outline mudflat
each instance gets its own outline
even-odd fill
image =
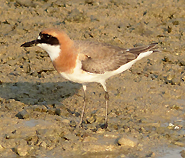
[[[114,157],[118,158],[123,157],[162,157],[177,156],[185,157],[184,147],[185,143],[185,114],[185,52],[185,4],[183,0],[133,0],[129,1],[123,0],[105,0],[101,1],[93,0],[48,0],[42,1],[28,0],[1,0],[0,5],[0,125],[0,157],[15,157],[20,156],[40,158],[51,157],[59,158],[64,157]],[[158,49],[162,52],[157,52],[139,61],[130,69],[107,80],[107,87],[110,97],[108,118],[109,125],[107,130],[101,128],[104,121],[105,112],[104,91],[100,84],[94,83],[87,85],[87,105],[83,127],[77,130],[76,126],[80,120],[83,103],[83,90],[80,84],[70,82],[61,77],[54,68],[47,53],[38,47],[28,48],[21,48],[20,44],[37,38],[40,31],[44,29],[53,27],[63,30],[74,40],[88,40],[111,44],[125,48],[147,45],[154,42],[158,42]]]

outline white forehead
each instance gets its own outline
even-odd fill
[[[40,40],[41,38],[39,35],[37,39]]]

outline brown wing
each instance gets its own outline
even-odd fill
[[[82,69],[85,71],[93,73],[101,74],[106,72],[107,71],[112,71],[117,69],[121,66],[127,63],[132,60],[136,59],[139,54],[143,52],[147,51],[153,48],[156,44],[152,44],[148,46],[142,47],[138,47],[130,49],[126,49],[115,46],[114,46],[107,44],[97,43],[86,41],[75,41],[78,51],[82,54],[86,56],[87,57],[83,60],[82,61]]]

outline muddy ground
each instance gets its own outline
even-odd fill
[[[38,158],[65,157],[98,157],[114,157],[118,158],[125,157],[131,158],[152,157],[185,157],[185,124],[184,120],[185,102],[185,6],[184,0],[105,0],[101,1],[94,0],[76,1],[64,0],[0,0],[0,7],[0,128],[0,157],[17,157],[21,156]],[[19,46],[23,43],[35,39],[41,30],[49,27],[54,27],[65,30],[72,39],[79,40],[90,40],[108,43],[126,48],[148,44],[154,42],[158,42],[161,52],[153,54],[136,63],[130,70],[107,80],[107,87],[110,95],[109,120],[109,126],[107,130],[100,128],[104,121],[105,108],[104,101],[104,92],[101,86],[95,83],[89,84],[87,88],[88,103],[83,128],[77,130],[76,126],[79,121],[83,103],[83,90],[80,84],[70,82],[62,78],[54,69],[47,53],[37,47],[23,49]]]

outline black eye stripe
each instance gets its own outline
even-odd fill
[[[52,36],[47,34],[43,34],[42,38],[46,40],[51,40],[49,39],[53,37]]]
[[[39,44],[40,43],[44,43],[52,45],[59,45],[59,40],[55,37],[52,36],[52,35],[40,33],[39,35],[41,39],[38,39]]]

